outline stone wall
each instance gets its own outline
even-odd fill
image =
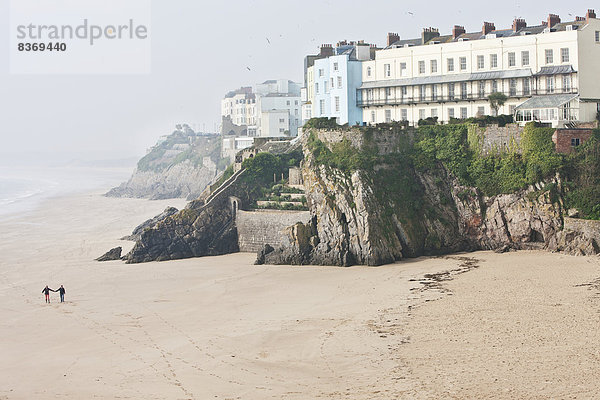
[[[476,131],[480,138],[481,149],[485,154],[494,151],[498,151],[502,152],[507,151],[512,147],[518,150],[520,146],[521,135],[524,129],[517,124],[508,124],[504,127],[499,127],[496,123],[485,127],[479,127],[475,126]]]
[[[370,138],[370,142],[376,145],[378,150],[378,154],[382,155],[396,152],[399,145],[407,137],[413,137],[415,130],[411,128],[404,129],[400,127],[389,127],[391,128],[377,130]],[[319,140],[330,146],[333,144],[338,143],[346,139],[351,143],[353,147],[362,148],[366,138],[365,130],[359,129],[339,130],[320,130],[316,131]]]
[[[266,244],[276,247],[283,245],[286,238],[284,231],[287,227],[291,226],[298,222],[307,223],[311,217],[309,211],[260,210],[254,211],[249,211],[237,210],[236,215],[236,225],[238,233],[238,241],[240,252],[258,252]]]
[[[600,241],[600,221],[594,220],[588,220],[572,218],[564,217],[564,229],[567,231],[571,231],[583,234],[585,236],[588,238],[593,239]]]

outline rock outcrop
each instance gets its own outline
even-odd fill
[[[114,197],[129,197],[155,199],[184,198],[192,200],[198,197],[202,192],[214,179],[224,164],[221,160],[221,142],[219,136],[196,134],[186,125],[179,126],[176,131],[156,144],[138,163],[137,167],[128,181],[110,190],[106,195]]]
[[[120,239],[125,240],[137,241],[141,238],[141,234],[146,230],[154,227],[161,221],[172,215],[176,214],[179,210],[174,207],[167,207],[163,212],[152,218],[147,220],[138,226],[133,230],[131,235],[125,236]]]
[[[312,220],[307,224],[297,224],[287,229],[287,244],[274,249],[263,249],[256,263],[279,264],[308,264],[348,266],[354,264],[379,265],[396,261],[403,258],[481,249],[544,248],[562,234],[563,208],[560,200],[552,199],[549,191],[543,189],[549,182],[560,192],[561,183],[559,177],[512,194],[484,197],[474,188],[461,186],[455,178],[441,165],[431,171],[417,173],[411,168],[390,172],[385,165],[376,165],[373,175],[358,170],[350,174],[318,164],[305,142],[303,174]],[[380,176],[391,176],[395,174],[402,176],[394,182],[388,182]],[[411,187],[408,197],[405,188],[395,188],[398,183]],[[331,135],[333,142],[342,140],[338,132]],[[585,253],[592,251],[586,247]],[[356,144],[355,138],[349,140]]]
[[[230,196],[234,195],[238,189],[238,179],[244,173],[243,169],[232,176],[214,193],[204,200],[191,201],[184,209],[159,221],[150,229],[145,229],[131,251],[124,258],[127,263],[136,263],[152,261],[162,261],[195,257],[227,254],[239,251],[237,232],[234,221],[234,208],[230,202]]]
[[[121,259],[122,247],[119,246],[110,250],[103,255],[96,259],[96,260],[101,262],[108,261],[117,260]]]

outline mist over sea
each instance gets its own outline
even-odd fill
[[[100,191],[107,190],[128,179],[134,167],[125,167],[87,166],[75,165],[56,167],[33,166],[29,167],[9,167],[0,165],[0,220],[23,214],[36,208],[44,200],[53,197],[89,191]]]

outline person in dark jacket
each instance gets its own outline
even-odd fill
[[[51,291],[55,292],[56,291],[51,289],[46,285],[44,289],[42,291],[45,295],[45,297],[46,303],[50,303],[50,301],[49,292]]]
[[[59,292],[60,296],[60,301],[63,302],[64,302],[64,296],[66,292],[62,284],[59,289],[57,291]]]

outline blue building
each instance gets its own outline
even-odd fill
[[[361,41],[348,43],[344,42],[339,42],[330,54],[313,60],[313,66],[307,67],[306,80],[307,86],[305,103],[312,109],[311,117],[320,117],[336,118],[338,124],[360,125],[363,121],[363,110],[357,106],[357,90],[362,84],[362,61],[370,60],[374,58],[375,47]],[[322,49],[321,54],[329,53]],[[323,47],[330,48],[330,44]]]

